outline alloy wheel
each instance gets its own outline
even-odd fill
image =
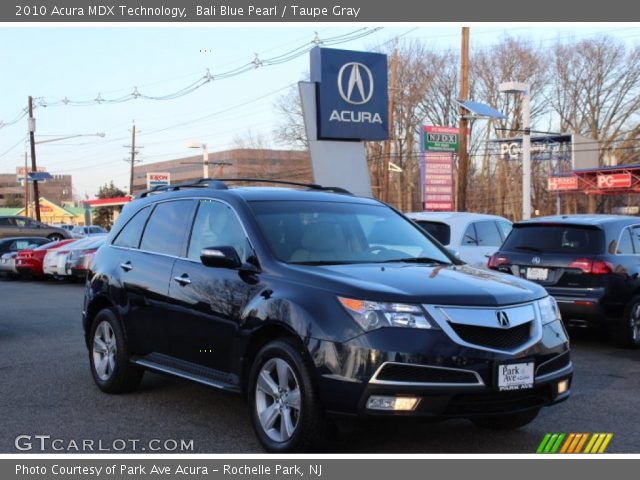
[[[264,364],[256,381],[255,398],[255,403],[259,421],[264,432],[272,440],[278,442],[285,442],[293,436],[300,420],[301,406],[301,398],[299,382],[290,365],[285,360],[276,357],[270,359]]]
[[[114,332],[109,322],[103,320],[97,327],[94,334],[93,343],[93,359],[94,369],[96,374],[100,380],[105,381],[109,380],[115,368],[117,348],[116,339]]]

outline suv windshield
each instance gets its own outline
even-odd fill
[[[504,251],[522,251],[538,253],[569,254],[599,254],[603,252],[604,246],[604,232],[597,228],[586,226],[547,224],[529,224],[527,225],[515,225],[512,231],[501,248]]]
[[[366,263],[396,261],[451,264],[451,260],[412,223],[385,206],[333,202],[255,201],[250,203],[259,225],[270,247],[279,260],[290,263],[311,264]]]

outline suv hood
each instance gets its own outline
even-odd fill
[[[332,290],[337,294],[376,301],[382,301],[474,306],[500,306],[528,302],[544,297],[548,294],[542,287],[534,283],[509,275],[462,265],[437,266],[401,263],[388,264],[361,264],[314,266],[288,265],[292,268],[313,278],[304,279],[312,285]]]

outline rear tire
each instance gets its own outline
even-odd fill
[[[622,320],[615,328],[613,332],[613,338],[617,345],[623,348],[630,348],[634,349],[640,347],[640,295],[635,295],[630,301],[626,309]]]
[[[290,452],[312,452],[321,449],[329,435],[330,426],[319,403],[314,383],[310,373],[311,369],[300,348],[294,341],[287,339],[280,339],[269,343],[258,353],[252,365],[249,380],[248,397],[252,424],[258,439],[266,451],[279,453]]]
[[[54,233],[52,234],[50,234],[47,238],[52,241],[59,241],[65,238],[60,234]]]
[[[506,431],[518,429],[532,422],[537,416],[540,410],[539,408],[518,413],[471,418],[470,420],[477,426],[481,428],[497,431]]]
[[[116,314],[108,307],[98,312],[93,321],[90,331],[89,359],[92,376],[96,384],[104,393],[124,393],[136,390],[139,386],[144,374],[144,369],[131,363],[123,331]]]

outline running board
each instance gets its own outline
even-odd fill
[[[143,357],[134,357],[131,359],[132,363],[154,371],[171,375],[189,380],[219,389],[235,393],[241,393],[238,376],[223,372],[162,354],[152,353]]]

